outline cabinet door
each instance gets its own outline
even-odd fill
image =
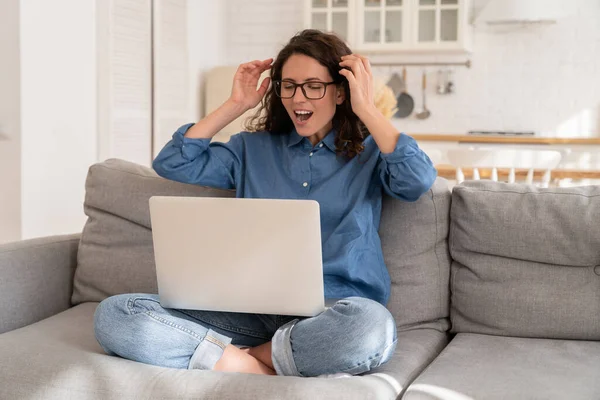
[[[328,32],[334,32],[352,47],[354,42],[353,33],[355,0],[305,0],[305,27],[310,28],[317,29]]]
[[[305,27],[335,32],[344,39],[355,52],[378,52],[419,51],[432,52],[448,50],[453,51],[469,51],[468,14],[469,0],[305,0]]]
[[[409,37],[409,4],[411,0],[359,0],[357,7],[358,39],[356,44],[359,51],[375,51],[398,50],[407,48],[410,42]]]
[[[414,22],[412,34],[414,39],[413,43],[414,49],[454,50],[465,49],[465,40],[467,24],[467,0],[415,0],[415,5],[413,9],[412,21]]]

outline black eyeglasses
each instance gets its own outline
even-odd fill
[[[328,82],[310,81],[299,84],[285,80],[277,80],[273,82],[275,86],[275,92],[277,96],[283,99],[288,99],[294,97],[297,88],[300,87],[304,96],[308,99],[313,100],[322,99],[325,95],[327,86],[337,82]]]

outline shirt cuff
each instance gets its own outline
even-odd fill
[[[411,137],[403,133],[402,132],[399,138],[394,149],[391,153],[381,153],[381,158],[384,159],[387,163],[394,164],[402,162],[414,156],[418,153],[418,146],[415,140]]]
[[[184,159],[189,160],[193,160],[199,155],[207,149],[210,143],[211,139],[197,138],[190,138],[184,137],[185,133],[194,125],[194,123],[190,123],[182,126],[174,133],[172,137],[174,146],[181,149],[181,152]]]

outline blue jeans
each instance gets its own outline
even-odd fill
[[[306,318],[287,316],[174,309],[163,308],[159,302],[159,296],[152,294],[122,294],[107,298],[99,304],[95,313],[95,334],[98,341],[107,354],[145,363],[166,367],[211,370],[221,357],[226,346],[230,344],[241,346],[257,346],[272,340],[272,361],[278,375],[309,377],[336,373],[361,374],[387,362],[393,353],[396,345],[396,329],[393,317],[385,307],[375,301],[358,297],[351,297],[337,301],[332,307],[314,317]]]

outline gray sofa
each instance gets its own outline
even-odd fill
[[[487,182],[470,182],[454,188],[451,194],[444,179],[438,179],[430,191],[415,203],[405,203],[385,197],[380,231],[384,253],[392,279],[392,294],[388,307],[397,320],[398,345],[392,361],[364,376],[336,378],[278,377],[162,368],[105,355],[93,336],[93,313],[98,302],[115,293],[156,291],[148,202],[150,195],[231,196],[235,193],[163,180],[148,168],[115,159],[91,166],[87,179],[84,209],[89,218],[81,234],[29,240],[0,246],[0,399],[380,399],[600,399],[600,187],[549,190]]]

